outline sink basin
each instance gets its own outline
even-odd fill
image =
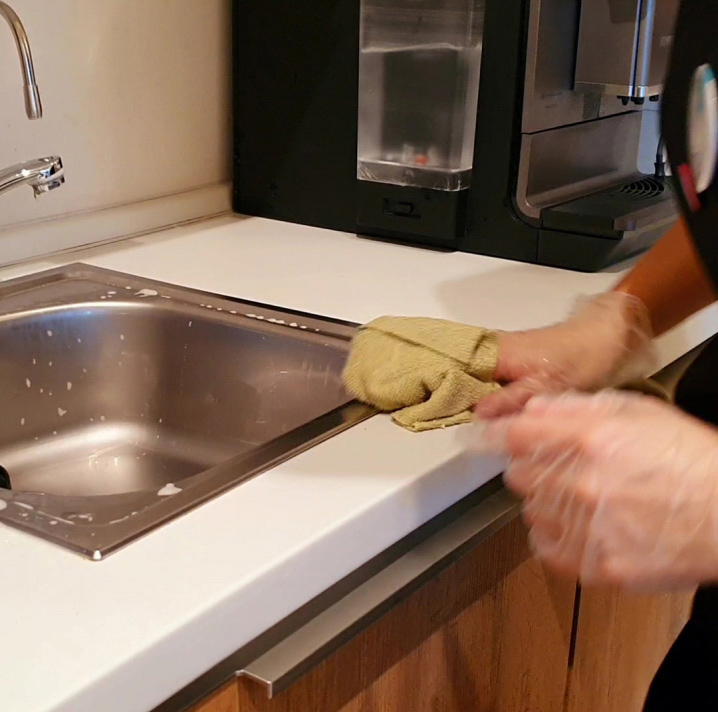
[[[0,286],[0,391],[4,408],[0,438],[0,464],[9,478],[11,489],[0,489],[0,520],[72,549],[97,560],[188,509],[372,415],[371,409],[351,401],[342,387],[341,373],[354,329],[352,325],[207,294],[82,265],[76,265],[4,283]]]

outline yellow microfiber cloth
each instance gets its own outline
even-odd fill
[[[501,388],[493,379],[498,355],[497,333],[485,329],[437,319],[420,318],[382,317],[360,328],[343,375],[345,386],[352,396],[385,412],[392,412],[395,423],[415,432],[419,432],[471,422],[471,408],[483,397]]]

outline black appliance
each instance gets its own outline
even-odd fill
[[[658,108],[679,0],[266,0],[234,0],[234,207],[237,212],[400,241],[583,270],[596,270],[648,248],[678,217],[669,181],[664,178]]]

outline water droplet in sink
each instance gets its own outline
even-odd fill
[[[68,391],[72,390],[73,385],[72,383],[68,381],[67,384],[67,389]]]
[[[135,296],[138,296],[142,298],[149,297],[157,296],[158,294],[159,293],[155,290],[149,289],[143,289],[136,292]]]
[[[7,508],[7,502],[6,502],[2,499],[0,499],[0,511],[1,511]]]
[[[100,419],[103,423],[106,419],[106,418],[103,414],[101,417],[100,415]]]
[[[188,322],[188,327],[192,327],[193,322],[191,321]]]
[[[57,436],[58,432],[57,434],[57,431],[53,431],[53,436]]]
[[[82,343],[82,339],[81,338],[77,338],[77,343]]]
[[[53,335],[53,334],[52,330],[48,330],[47,333],[48,337],[52,337]]]
[[[48,363],[49,367],[52,367],[53,363],[54,362],[50,361]]]
[[[171,483],[169,483],[157,492],[158,496],[162,497],[171,496],[180,493],[182,490]]]
[[[28,389],[31,388],[31,382],[29,378],[26,378],[26,385]]]
[[[125,335],[123,334],[120,335],[120,340],[123,341],[125,340]]]
[[[66,415],[68,411],[64,409],[60,408],[58,408],[58,414],[60,417],[64,417],[64,415]]]
[[[32,361],[33,365],[36,365],[37,363],[36,358],[33,358]]]
[[[108,295],[112,296],[116,295],[117,292],[115,291],[108,291]]]
[[[106,295],[101,295],[100,298],[101,300],[105,300],[107,299]]]
[[[21,426],[24,426],[26,421],[25,418],[21,418]]]
[[[49,523],[50,526],[54,526],[58,524],[58,521],[56,520],[50,520]]]
[[[44,389],[42,388],[41,387],[39,392],[42,393],[40,394],[44,393]]]

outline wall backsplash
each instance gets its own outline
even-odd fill
[[[230,177],[230,0],[8,0],[25,25],[31,43],[45,114],[42,120],[30,121],[25,118],[21,76],[11,33],[0,18],[0,168],[32,158],[58,154],[65,162],[67,181],[63,187],[35,201],[29,188],[20,188],[0,197],[0,232],[30,221],[128,204],[226,182]]]

